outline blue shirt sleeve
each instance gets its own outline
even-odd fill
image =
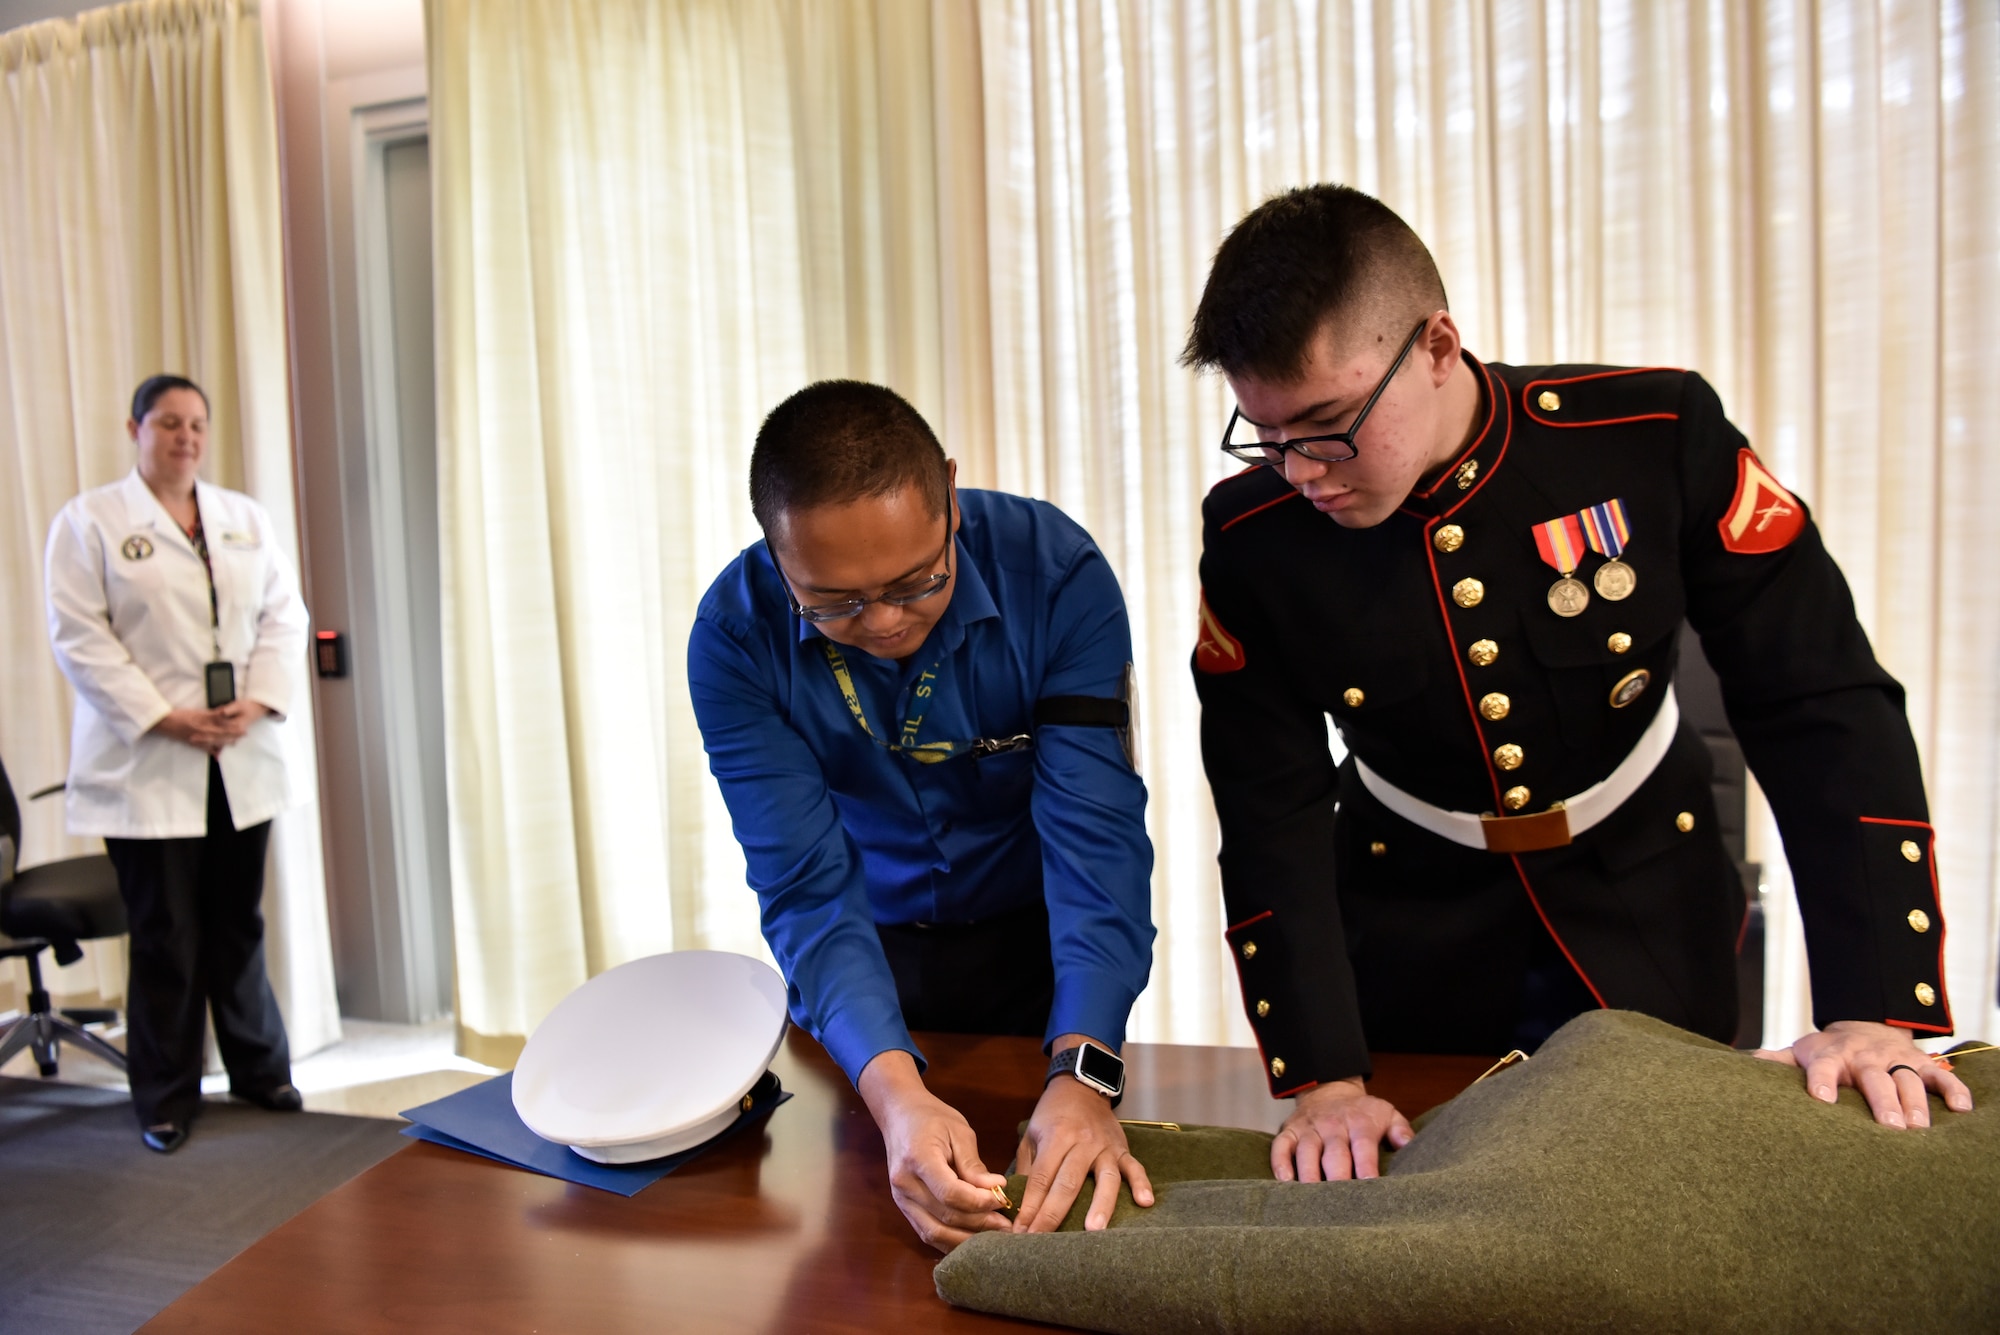
[[[860,856],[842,825],[819,763],[785,715],[768,653],[758,654],[708,619],[697,619],[689,640],[688,683],[704,745],[746,858],[748,881],[759,897],[762,930],[788,983],[792,1015],[818,1040],[852,1080],[883,1050],[905,1050],[924,1065],[903,1021],[893,979],[867,901]]]
[[[1149,974],[1154,930],[1150,914],[1152,847],[1145,826],[1146,791],[1113,728],[1053,725],[1037,729],[1032,814],[1042,845],[1044,891],[1050,918],[1056,993],[1045,1039],[1076,1032],[1120,1048],[1129,1013]],[[1049,629],[1053,648],[1039,694],[1119,697],[1132,655],[1128,615],[1114,573],[1094,545],[1084,544],[1054,592]]]

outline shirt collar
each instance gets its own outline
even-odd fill
[[[1476,494],[1503,462],[1511,434],[1511,402],[1503,384],[1470,351],[1461,354],[1478,379],[1482,392],[1484,418],[1470,443],[1429,486],[1413,491],[1400,508],[1404,511],[1425,519],[1447,516]]]
[[[960,536],[954,535],[953,562],[954,576],[949,605],[926,641],[938,644],[945,653],[955,652],[964,641],[967,627],[974,622],[999,618],[999,611],[983,578]],[[824,637],[819,628],[801,617],[794,616],[799,642]]]

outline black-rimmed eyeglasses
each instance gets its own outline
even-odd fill
[[[877,603],[900,607],[928,599],[942,592],[952,578],[951,551],[953,544],[951,508],[947,505],[945,541],[940,553],[945,563],[944,571],[888,589],[873,597],[846,599],[832,603],[803,605],[793,591],[791,580],[777,560],[775,548],[771,549],[772,562],[781,577],[793,613],[804,621],[816,625],[858,617],[869,605]]]
[[[1281,440],[1265,440],[1261,433],[1278,430],[1252,422],[1241,415],[1240,408],[1233,410],[1222,441],[1221,450],[1240,460],[1258,466],[1277,466],[1282,464],[1286,451],[1293,451],[1306,458],[1327,463],[1342,462],[1356,457],[1358,450],[1355,438],[1372,409],[1429,323],[1428,314],[1410,333],[1386,372],[1346,430],[1336,433]],[[1239,440],[1243,426],[1258,434]]]

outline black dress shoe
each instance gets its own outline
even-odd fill
[[[143,1128],[142,1139],[147,1148],[161,1154],[169,1154],[181,1147],[188,1138],[188,1124],[170,1121]]]
[[[269,1111],[280,1112],[297,1112],[303,1109],[302,1093],[292,1084],[287,1082],[261,1091],[247,1091],[232,1089],[231,1095]]]

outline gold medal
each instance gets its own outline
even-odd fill
[[[1632,567],[1614,557],[1596,571],[1593,581],[1597,593],[1609,601],[1621,601],[1630,596],[1636,586],[1636,575]]]
[[[1589,603],[1589,591],[1583,583],[1566,573],[1563,578],[1550,586],[1547,595],[1548,606],[1559,616],[1570,618],[1581,614]]]

